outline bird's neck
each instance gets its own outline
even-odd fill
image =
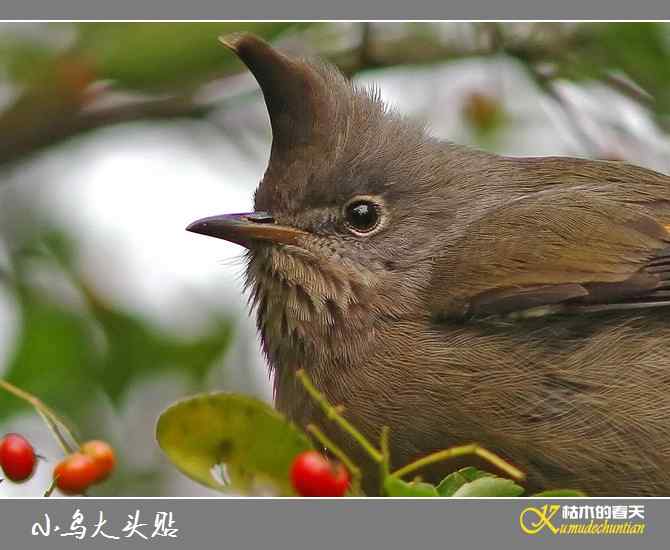
[[[360,364],[362,358],[372,353],[376,344],[375,334],[383,323],[392,321],[393,313],[389,306],[376,303],[380,295],[378,287],[380,281],[371,273],[345,271],[342,266],[331,266],[334,271],[304,264],[295,259],[259,255],[250,262],[248,273],[252,288],[252,300],[256,308],[257,324],[262,340],[262,345],[275,381],[276,407],[290,414],[288,408],[301,407],[295,402],[296,390],[294,372],[303,368],[321,390],[329,387],[343,370],[354,369]],[[284,269],[288,261],[292,262],[290,271]]]

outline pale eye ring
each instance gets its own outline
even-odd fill
[[[344,215],[345,223],[348,229],[355,234],[360,235],[368,235],[374,232],[380,227],[383,215],[383,209],[381,204],[370,197],[356,197],[348,202],[344,208]]]

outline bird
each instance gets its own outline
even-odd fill
[[[254,194],[254,212],[210,215],[187,226],[189,231],[230,241],[246,248],[246,284],[273,382],[275,407],[299,427],[315,423],[363,469],[365,494],[379,495],[378,468],[346,433],[327,421],[294,376],[302,368],[318,389],[365,437],[377,442],[383,426],[390,428],[390,454],[395,468],[444,448],[474,442],[497,453],[526,472],[527,489],[577,488],[593,496],[670,496],[670,176],[629,163],[567,157],[520,157],[502,156],[435,138],[419,123],[401,115],[383,102],[378,91],[354,85],[327,61],[284,53],[253,34],[237,33],[220,39],[250,70],[262,90],[273,134],[268,166]],[[424,480],[436,482],[456,466],[449,462],[430,466],[419,473]]]

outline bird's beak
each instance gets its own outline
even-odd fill
[[[305,231],[288,226],[278,225],[269,213],[263,212],[231,214],[207,217],[196,221],[187,226],[186,230],[191,232],[223,239],[249,248],[251,241],[267,241],[277,244],[298,244],[301,237],[307,235]]]

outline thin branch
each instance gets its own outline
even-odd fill
[[[376,65],[373,55],[372,48],[373,44],[372,23],[370,22],[361,22],[361,39],[359,47],[359,62],[361,67],[371,67]]]
[[[52,480],[49,486],[42,496],[46,498],[50,497],[56,488],[56,479],[52,479]]]
[[[12,124],[3,124],[4,120],[12,120],[12,113],[4,113],[0,118],[0,165],[12,163],[41,150],[72,137],[80,135],[103,127],[143,120],[155,120],[175,118],[192,118],[205,116],[214,106],[194,103],[190,98],[180,97],[165,98],[140,100],[93,111],[65,112],[46,113],[42,121],[31,121],[36,125],[21,132],[13,131]]]
[[[556,88],[554,80],[554,74],[545,72],[538,64],[529,64],[528,66],[531,75],[535,81],[547,95],[553,99],[561,110],[565,120],[572,130],[574,137],[579,141],[584,152],[591,157],[597,158],[601,152],[599,146],[584,127],[580,115],[575,108]]]
[[[54,411],[35,396],[0,378],[0,387],[16,397],[25,401],[33,407],[41,417],[56,439],[59,443],[65,453],[69,454],[79,447],[78,442],[66,424]]]
[[[380,447],[383,459],[380,463],[380,494],[383,494],[384,490],[384,483],[389,475],[391,458],[390,455],[390,427],[385,425],[381,427],[380,443]]]
[[[521,480],[525,479],[525,474],[520,470],[494,453],[476,444],[470,444],[451,448],[436,452],[417,460],[393,472],[392,475],[399,478],[432,464],[462,456],[473,455],[479,456],[498,468],[514,479]]]
[[[655,98],[643,88],[620,72],[613,72],[612,71],[604,73],[604,79],[609,85],[628,97],[639,103],[648,107],[653,107],[655,104]]]
[[[337,408],[333,407],[324,396],[316,388],[303,370],[298,370],[295,375],[301,383],[307,392],[326,415],[327,419],[331,420],[352,437],[365,451],[375,462],[381,462],[383,459],[381,452],[374,447],[358,430],[341,415]]]

